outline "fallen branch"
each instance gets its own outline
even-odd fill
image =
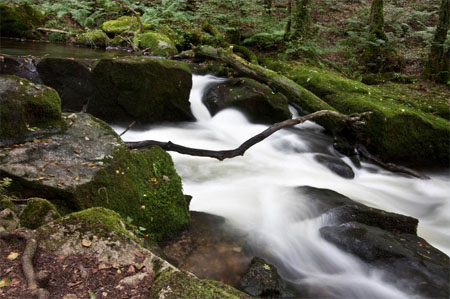
[[[119,135],[119,137],[123,135],[131,128],[135,125],[136,121],[133,121],[133,122],[129,124],[127,128]]]
[[[232,158],[238,156],[243,156],[244,154],[249,148],[265,139],[282,128],[289,127],[311,120],[326,116],[329,116],[337,118],[348,123],[359,121],[364,114],[350,117],[335,111],[321,110],[298,118],[286,120],[275,124],[271,126],[262,132],[252,137],[239,146],[238,148],[230,150],[213,150],[199,149],[182,146],[171,142],[163,142],[152,140],[148,140],[136,142],[125,142],[126,146],[131,149],[143,148],[156,145],[168,151],[174,151],[180,153],[194,156],[209,157],[217,159],[221,161],[225,159]]]
[[[28,288],[32,295],[36,296],[40,299],[48,299],[49,295],[48,291],[43,288],[40,288],[37,279],[32,262],[34,256],[37,248],[37,241],[29,231],[21,231],[7,232],[3,231],[5,232],[0,232],[0,239],[6,239],[18,238],[26,240],[26,246],[22,256],[22,268],[23,272],[28,284]]]
[[[46,28],[42,27],[38,27],[37,30],[48,32],[57,33],[71,34],[71,32],[63,30],[58,29]]]
[[[361,145],[357,145],[356,149],[361,156],[370,161],[390,171],[395,172],[403,173],[422,179],[431,179],[427,176],[419,173],[409,168],[391,163],[386,163],[369,153],[369,152],[365,146]]]

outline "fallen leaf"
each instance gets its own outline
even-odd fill
[[[92,243],[90,240],[86,239],[82,239],[82,246],[87,247],[91,247]]]
[[[74,153],[79,154],[80,154],[80,150],[78,149],[74,149]]]
[[[90,140],[86,135],[84,138],[85,141],[89,141]]]
[[[75,181],[80,181],[80,177],[78,175],[76,178],[75,176]]]
[[[1,280],[0,281],[0,288],[4,287],[10,282],[10,278],[5,278]]]
[[[7,257],[7,259],[11,261],[11,260],[15,260],[19,255],[19,253],[13,252],[11,252]]]

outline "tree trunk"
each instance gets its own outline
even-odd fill
[[[304,38],[309,35],[312,23],[310,14],[311,8],[311,0],[297,0],[296,3],[295,15],[294,24],[294,32],[292,37],[296,39],[300,39]]]
[[[287,6],[287,16],[288,20],[286,24],[285,32],[284,37],[285,40],[289,40],[290,38],[291,33],[292,15],[292,0],[289,0]]]
[[[371,8],[370,17],[370,33],[374,34],[375,35],[377,39],[387,40],[387,37],[384,31],[384,12],[383,14],[384,1],[382,0],[373,0]]]
[[[450,79],[449,72],[450,74],[450,67],[449,63],[450,59],[450,49],[445,50],[444,44],[446,40],[448,31],[450,26],[450,0],[442,0],[439,17],[439,19],[436,30],[431,47],[429,56],[428,63],[424,71],[425,77],[440,83],[447,83]]]
[[[267,14],[271,15],[272,11],[272,0],[264,0],[264,4],[263,4]]]

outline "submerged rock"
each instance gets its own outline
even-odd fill
[[[250,266],[248,270],[243,276],[239,282],[237,288],[255,297],[280,297],[282,294],[282,287],[280,278],[277,270],[274,265],[269,264],[264,260],[260,258],[256,257],[252,259]]]
[[[191,225],[179,235],[162,245],[162,248],[169,261],[179,268],[193,273],[200,278],[207,279],[214,279],[235,286],[240,278],[248,268],[251,258],[245,251],[243,247],[243,242],[227,230],[225,226],[225,219],[222,217],[199,212],[191,212]]]
[[[115,121],[135,121],[146,122],[169,121],[182,121],[194,119],[190,110],[189,96],[192,85],[191,73],[187,65],[181,62],[143,57],[126,57],[128,58],[106,59],[100,60],[94,69],[94,96],[89,105],[88,111],[96,116],[106,120]]]
[[[0,78],[0,146],[5,146],[13,143],[29,141],[34,138],[38,138],[62,130],[64,127],[61,117],[61,102],[57,92],[53,89],[44,85],[36,84],[24,79],[15,76],[1,75]]]
[[[128,151],[116,133],[106,124],[90,115],[81,113],[69,115],[66,119],[68,130],[63,134],[56,134],[41,142],[23,144],[17,147],[0,150],[0,178],[5,176],[13,178],[13,184],[10,188],[24,197],[31,197],[35,196],[49,199],[58,207],[67,210],[76,210],[96,206],[103,206],[115,210],[124,217],[129,217],[134,224],[144,227],[152,238],[159,241],[184,228],[189,222],[188,201],[182,193],[181,180],[175,170],[170,156],[158,147],[142,151]]]
[[[291,118],[291,114],[288,107],[288,103],[286,97],[279,93],[275,93],[267,86],[249,78],[236,78],[219,83],[210,86],[204,95],[202,100],[212,115],[214,115],[224,109],[231,107],[237,108],[247,114],[251,120],[256,122],[271,123],[282,121]]]
[[[354,201],[347,197],[332,190],[316,188],[308,186],[303,186],[295,189],[303,196],[306,196],[313,203],[314,211],[314,216],[327,215],[332,223],[339,224],[354,221],[368,225],[378,227],[384,230],[399,233],[406,233],[415,235],[417,232],[418,220],[412,217],[372,208]]]
[[[53,58],[43,58],[37,65],[37,69],[44,84],[54,88],[58,91],[62,101],[62,111],[68,112],[80,112],[93,96],[94,88],[91,68],[95,65],[96,60],[86,59],[75,59]]]
[[[363,260],[386,272],[388,280],[415,294],[428,298],[448,298],[450,287],[448,278],[450,274],[449,268],[450,262],[449,258],[442,252],[431,246],[423,239],[415,235],[402,233],[394,233],[375,227],[356,222],[350,222],[337,226],[324,227],[320,229],[320,234],[327,240],[340,248],[357,256]]]
[[[355,175],[352,169],[352,168],[339,158],[327,155],[324,155],[320,154],[322,155],[317,155],[314,157],[316,161],[323,165],[329,169],[336,174],[344,178],[350,179],[354,179]]]

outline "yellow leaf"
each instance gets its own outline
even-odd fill
[[[85,247],[89,247],[93,244],[92,243],[90,240],[86,239],[82,239],[82,246]]]
[[[15,260],[19,255],[19,254],[15,252],[11,252],[8,256],[7,259],[10,260]]]

